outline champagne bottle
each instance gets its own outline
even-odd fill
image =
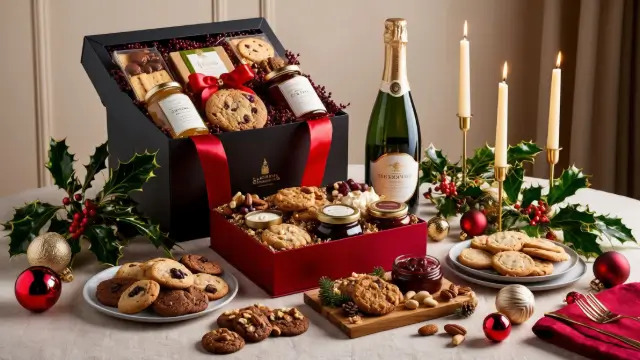
[[[406,64],[406,53],[407,37],[406,20],[393,18],[385,21],[384,41],[385,45],[385,60],[381,86],[371,114],[366,137],[365,172],[366,182],[372,184],[376,192],[390,200],[408,203],[411,212],[416,213],[419,196],[418,186],[421,139],[419,124],[407,77]]]

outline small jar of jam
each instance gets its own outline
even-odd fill
[[[440,262],[435,257],[427,255],[401,255],[394,262],[392,270],[392,282],[404,293],[411,291],[419,292],[425,290],[432,294],[437,292],[441,289],[443,276]]]
[[[368,205],[367,212],[370,217],[368,222],[374,223],[379,230],[393,229],[397,227],[407,225],[410,223],[410,219],[408,215],[408,208],[407,204],[389,200],[379,200]]]
[[[320,99],[307,78],[301,75],[301,69],[296,65],[287,65],[276,69],[264,76],[268,84],[268,93],[271,99],[279,105],[284,106],[290,109],[297,119],[306,120],[321,117],[327,115],[327,110]]]
[[[145,97],[146,107],[155,124],[163,128],[168,128],[172,138],[183,138],[196,135],[208,134],[210,132],[201,117],[190,98],[183,93],[181,84],[172,81],[157,85],[149,90]]]
[[[315,233],[320,239],[327,240],[336,240],[344,238],[363,234],[362,228],[359,222],[360,216],[360,210],[354,207],[342,204],[330,204],[321,208],[317,217],[320,223],[316,229]]]

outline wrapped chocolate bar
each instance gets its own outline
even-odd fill
[[[266,36],[262,34],[257,34],[253,35],[231,37],[225,38],[230,48],[241,62],[250,64],[257,63],[277,55],[272,44]]]
[[[208,76],[212,76],[219,77],[221,74],[231,72],[234,68],[230,58],[222,46],[212,47],[172,52],[169,55],[169,61],[181,83],[186,84],[190,74],[199,73]]]
[[[156,48],[148,48],[144,49],[140,49],[116,51],[113,52],[113,59],[125,74],[136,96],[139,101],[145,101],[145,97],[148,92],[157,85],[169,82],[174,80],[169,71],[168,68],[161,55]]]

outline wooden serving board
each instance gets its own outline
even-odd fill
[[[421,304],[419,308],[414,310],[407,309],[402,301],[394,311],[386,315],[376,317],[362,316],[362,322],[357,324],[350,323],[349,319],[343,315],[341,308],[335,308],[323,306],[319,298],[319,289],[304,292],[304,302],[317,312],[322,315],[334,324],[350,338],[356,338],[425,321],[450,315],[454,313],[456,309],[460,308],[464,302],[470,300],[470,295],[461,295],[447,302],[441,301],[440,292],[433,294],[434,299],[438,301],[438,306],[431,308]],[[451,282],[443,278],[443,289],[449,288]]]

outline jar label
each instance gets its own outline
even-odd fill
[[[395,201],[379,201],[375,203],[375,207],[379,210],[386,211],[394,211],[399,210],[404,206],[400,203]]]
[[[406,202],[413,196],[418,184],[419,164],[413,157],[405,153],[387,153],[370,163],[370,177],[374,188],[378,194],[384,195],[386,199],[399,202]]]
[[[215,76],[217,77],[224,73],[230,72],[229,71],[217,52],[215,51],[209,51],[207,52],[200,52],[186,55],[190,65],[193,69],[192,73],[201,73],[208,76]]]
[[[278,86],[282,93],[284,98],[296,117],[299,118],[308,113],[313,111],[322,110],[326,111],[326,109],[307,78],[303,76],[296,76],[282,83],[281,82]]]
[[[355,210],[350,207],[342,205],[334,205],[330,206],[327,206],[323,208],[323,212],[327,215],[337,217],[342,217],[351,215],[355,213]]]
[[[158,102],[158,105],[166,116],[168,121],[176,134],[178,135],[189,129],[200,128],[206,128],[200,116],[192,102],[186,94],[174,94]]]

